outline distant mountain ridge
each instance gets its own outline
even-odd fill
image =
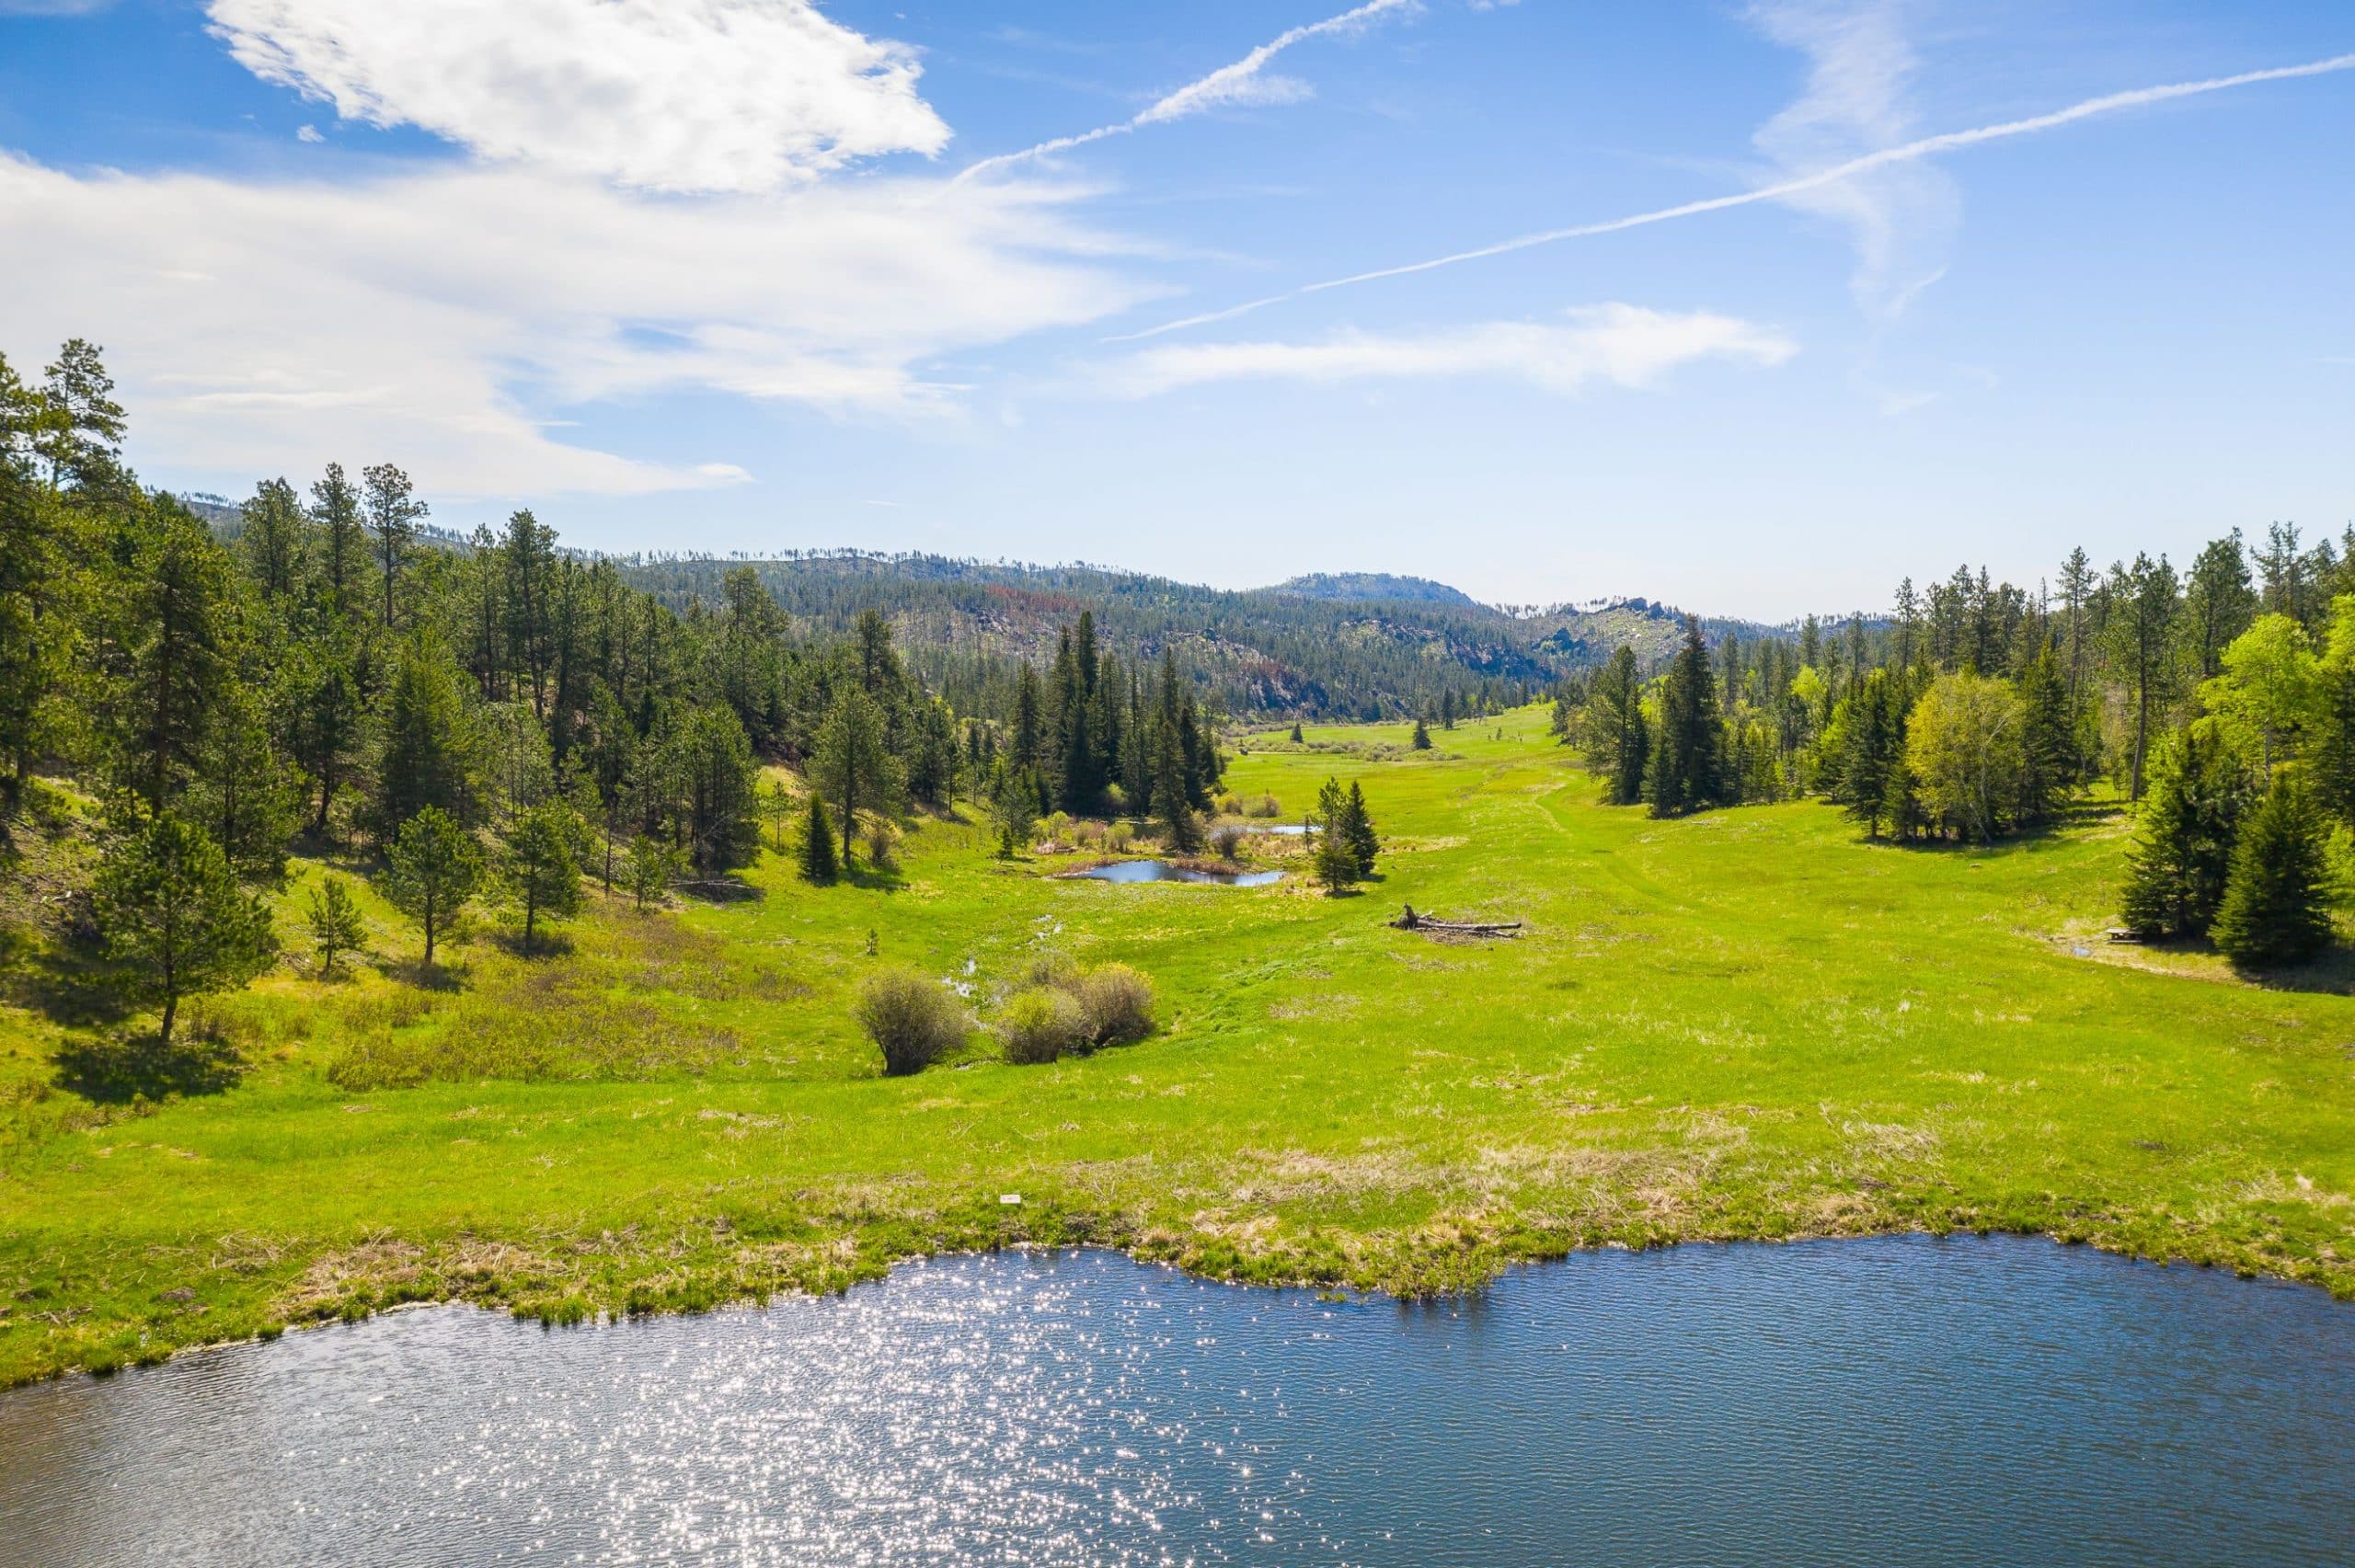
[[[1298,598],[1330,601],[1392,602],[1448,605],[1464,608],[1482,608],[1478,601],[1453,587],[1425,578],[1381,573],[1319,573],[1300,575],[1262,591]]]
[[[766,556],[615,556],[626,578],[683,612],[706,612],[721,602],[724,578],[749,569],[788,614],[839,635],[866,609],[882,612],[917,668],[964,711],[1001,712],[1019,660],[1042,668],[1053,660],[1059,632],[1092,610],[1099,646],[1132,664],[1170,657],[1232,715],[1384,718],[1436,709],[1444,695],[1499,703],[1525,700],[1629,645],[1648,667],[1665,660],[1683,635],[1681,612],[1643,599],[1508,612],[1429,579],[1374,573],[1315,573],[1270,588],[1228,590],[1086,563],[1051,566],[839,549]],[[1768,629],[1747,622],[1706,621],[1712,640],[1731,629],[1746,639]]]

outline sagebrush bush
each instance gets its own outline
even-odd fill
[[[1231,862],[1237,860],[1246,836],[1246,830],[1238,826],[1228,825],[1218,829],[1211,836],[1212,845],[1222,859]]]
[[[1281,816],[1281,808],[1278,799],[1271,795],[1262,794],[1251,799],[1247,804],[1247,815],[1254,818],[1271,819]]]
[[[1061,952],[1048,951],[1037,954],[1028,961],[1024,973],[1024,983],[1030,988],[1050,987],[1070,989],[1079,978],[1080,968],[1069,956]]]
[[[1026,1065],[1049,1063],[1087,1043],[1088,1024],[1080,1001],[1068,990],[1048,985],[1019,991],[1005,1004],[993,1026],[1006,1062]]]
[[[1087,971],[1079,978],[1073,990],[1092,1045],[1102,1046],[1128,1043],[1145,1037],[1154,1029],[1154,990],[1149,978],[1125,964],[1112,963]]]
[[[858,1022],[883,1056],[886,1072],[893,1076],[916,1072],[963,1043],[969,1020],[960,1001],[942,986],[911,968],[894,967],[874,974],[863,984],[854,1011]]]

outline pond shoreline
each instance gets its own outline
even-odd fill
[[[344,1326],[398,1312],[461,1306],[554,1328],[610,1326],[637,1320],[763,1310],[780,1300],[824,1299],[881,1282],[906,1266],[937,1259],[1011,1254],[1105,1252],[1209,1284],[1273,1291],[1309,1291],[1336,1298],[1416,1303],[1474,1298],[1510,1276],[1596,1253],[1648,1253],[1691,1248],[1812,1245],[1843,1242],[2008,1237],[2093,1251],[2142,1266],[2229,1272],[2247,1283],[2316,1289],[2336,1302],[2355,1304],[2355,1271],[2333,1271],[2313,1265],[2280,1270],[2172,1249],[2162,1252],[2075,1230],[2035,1226],[1898,1224],[1877,1228],[1663,1235],[1639,1239],[1608,1237],[1565,1246],[1525,1246],[1528,1236],[1481,1244],[1407,1247],[1392,1254],[1401,1270],[1381,1277],[1340,1279],[1324,1272],[1284,1272],[1274,1251],[1252,1254],[1225,1248],[1216,1260],[1166,1233],[1131,1239],[1073,1232],[1070,1216],[1044,1213],[1041,1236],[1018,1220],[1002,1234],[859,1258],[818,1284],[779,1282],[766,1288],[693,1292],[691,1299],[594,1306],[574,1294],[552,1300],[496,1278],[471,1280],[450,1288],[288,1315],[243,1333],[177,1342],[155,1354],[97,1367],[73,1363],[44,1366],[0,1383],[0,1392],[70,1378],[98,1379],[215,1350],[276,1341],[290,1333]],[[1394,1240],[1370,1232],[1368,1242]],[[716,1269],[700,1283],[717,1283]]]

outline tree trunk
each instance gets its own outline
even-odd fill
[[[161,1018],[160,1038],[162,1043],[168,1046],[170,1042],[174,1026],[178,998],[176,990],[167,990],[165,1000]]]

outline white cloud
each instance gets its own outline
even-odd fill
[[[1778,184],[1848,162],[1863,154],[1902,143],[1918,130],[1905,94],[1919,63],[1905,32],[1910,6],[1899,0],[1775,0],[1752,10],[1759,27],[1775,41],[1803,52],[1812,63],[1806,93],[1756,132],[1753,141],[1782,170]],[[1802,211],[1833,220],[1850,229],[1859,258],[1851,286],[1861,306],[1877,317],[1894,318],[1944,272],[1943,258],[1959,222],[1959,199],[1952,178],[1931,163],[1917,160],[1883,164],[1833,183],[1802,186],[1778,199]]]
[[[1235,61],[1165,95],[1130,120],[1050,140],[1018,151],[982,159],[960,172],[959,180],[1157,124],[1167,123],[1222,107],[1299,102],[1313,96],[1313,89],[1298,79],[1267,74],[1264,68],[1276,55],[1303,41],[1320,37],[1359,33],[1384,16],[1420,10],[1420,0],[1369,0],[1343,13],[1290,29]]]
[[[304,124],[298,128],[296,134],[298,140],[305,143],[316,144],[324,143],[325,137],[313,124]]]
[[[855,159],[903,151],[937,154],[950,132],[915,90],[921,67],[907,46],[867,38],[824,17],[806,0],[209,0],[213,29],[249,71],[332,106],[341,118],[381,126],[413,124],[484,155],[654,190],[750,192],[782,189]]]
[[[1307,343],[1269,341],[1160,347],[1134,354],[1108,371],[1111,389],[1129,396],[1143,396],[1212,381],[1282,379],[1328,384],[1359,380],[1485,374],[1515,377],[1554,393],[1571,394],[1596,381],[1626,387],[1648,386],[1674,369],[1703,360],[1725,360],[1763,366],[1779,365],[1798,351],[1795,342],[1775,329],[1709,312],[1668,313],[1616,303],[1568,311],[1563,323],[1493,322],[1426,334],[1387,335],[1350,332]]]
[[[524,167],[438,168],[353,183],[252,183],[197,174],[77,176],[0,154],[0,344],[41,344],[85,333],[101,339],[132,410],[135,461],[217,471],[304,472],[327,461],[398,460],[442,493],[634,492],[724,482],[731,473],[638,462],[557,441],[529,410],[627,400],[687,386],[844,410],[898,414],[953,405],[959,392],[926,371],[938,356],[1102,315],[1133,303],[1142,292],[1104,265],[1116,247],[1061,210],[1083,192],[1017,182],[946,189],[941,181],[828,184],[769,198],[650,199]]]

